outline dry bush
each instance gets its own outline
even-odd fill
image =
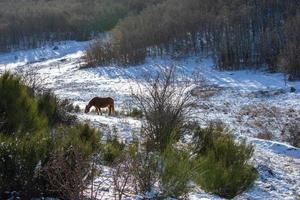
[[[71,199],[78,200],[83,199],[83,192],[88,184],[90,180],[89,179],[90,167],[89,160],[85,159],[81,154],[78,149],[71,146],[66,152],[57,153],[52,156],[46,165],[43,169],[43,173],[45,174],[45,178],[49,184],[49,190],[57,194],[61,197],[65,199]]]
[[[283,129],[281,134],[282,140],[287,142],[296,147],[300,147],[300,122],[295,120],[295,121],[290,122],[290,123],[285,125]]]
[[[158,180],[157,165],[158,167],[157,159],[157,155],[151,152],[149,153],[145,152],[141,151],[143,152],[136,152],[136,154],[135,155],[131,154],[132,159],[131,166],[133,179],[136,193],[142,193],[142,194],[151,190],[151,189],[157,181]]]
[[[191,95],[197,97],[205,99],[208,99],[216,94],[222,90],[222,88],[214,85],[201,85],[196,87],[191,90]]]
[[[109,42],[104,42],[100,40],[97,40],[89,46],[84,57],[82,58],[84,59],[86,64],[80,68],[95,67],[99,65],[101,66],[113,64],[127,65],[130,64],[139,64],[143,62],[146,56],[146,50],[138,50],[128,51],[124,48],[121,47],[117,42],[113,43]]]
[[[107,193],[113,186],[113,181],[111,177],[111,172],[110,174],[111,169],[106,167],[102,165],[102,158],[97,153],[92,156],[92,160],[90,166],[90,183],[91,183],[88,187],[84,192],[86,199],[89,197],[90,200],[96,200],[107,199]]]
[[[300,111],[293,108],[279,108],[274,106],[270,107],[264,104],[259,104],[253,105],[246,106],[242,108],[238,116],[240,122],[245,123],[245,119],[247,126],[248,124],[251,128],[255,128],[258,132],[257,137],[261,139],[270,140],[284,141],[289,143],[294,146],[299,145],[299,140],[296,138],[299,138],[299,117]]]
[[[39,75],[31,65],[28,66],[29,70],[22,72],[22,76],[21,77],[23,84],[29,87],[32,96],[33,96],[39,93],[42,93],[45,89],[43,85],[45,79],[40,77]]]
[[[116,49],[111,43],[107,42],[102,42],[101,40],[97,40],[89,46],[84,57],[86,64],[84,67],[96,66],[100,64],[103,65],[107,65],[113,63],[118,55],[119,54]]]
[[[116,159],[113,165],[114,166],[113,177],[113,185],[115,189],[116,195],[119,199],[124,195],[130,195],[134,193],[142,195],[151,190],[151,188],[155,183],[158,179],[157,168],[157,155],[151,152],[150,153],[146,152],[142,149],[140,149],[140,141],[136,138],[132,143],[128,145],[126,150],[124,150],[122,154]]]
[[[239,113],[237,117],[240,122],[245,123],[252,128],[256,129],[258,133],[257,137],[261,139],[271,140],[276,138],[277,140],[279,134],[278,130],[282,129],[282,122],[290,119],[286,118],[285,110],[281,109],[277,107],[270,107],[264,104],[258,104],[256,105],[249,105],[242,108]],[[247,120],[245,121],[242,120]]]
[[[273,138],[273,134],[271,132],[267,131],[266,132],[262,132],[258,133],[256,137],[260,139],[267,140],[272,140]]]
[[[267,117],[276,117],[280,115],[281,113],[281,111],[276,107],[268,107],[267,105],[261,104],[257,104],[259,105],[254,105],[246,106],[242,108],[239,114],[242,115],[247,115],[251,117],[258,117],[262,116]]]
[[[154,79],[147,79],[146,84],[141,87],[137,94],[133,94],[133,97],[139,108],[143,113],[145,119],[142,132],[147,140],[147,144],[148,148],[157,150],[161,152],[170,141],[172,133],[175,135],[175,140],[178,141],[187,128],[189,118],[188,115],[191,109],[192,100],[190,92],[188,92],[188,86],[186,82],[184,83],[177,81],[175,69],[173,66],[165,70],[161,69]]]
[[[125,195],[131,193],[134,191],[133,184],[133,180],[131,164],[131,159],[129,155],[127,154],[123,154],[125,155],[120,156],[118,160],[117,159],[116,164],[113,170],[112,177],[113,175],[113,183],[115,194],[115,199],[121,200],[124,194]]]

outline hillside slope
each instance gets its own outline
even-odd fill
[[[44,86],[52,90],[61,98],[67,98],[82,108],[93,96],[112,96],[116,102],[117,111],[128,110],[131,106],[131,93],[137,91],[143,84],[145,74],[153,74],[161,67],[175,65],[179,76],[195,80],[190,87],[196,91],[194,96],[198,101],[192,116],[203,124],[213,120],[222,120],[232,129],[237,138],[245,138],[256,146],[254,155],[251,162],[258,169],[259,177],[252,188],[235,198],[238,199],[299,199],[300,177],[300,149],[281,142],[280,132],[283,125],[291,120],[300,120],[300,82],[285,82],[283,74],[271,74],[260,71],[240,71],[222,72],[215,70],[213,61],[209,58],[191,58],[175,61],[168,58],[162,59],[148,59],[145,64],[137,66],[130,66],[126,68],[121,68],[117,66],[109,66],[90,69],[78,69],[82,63],[81,57],[87,42],[68,42],[57,46],[57,50],[50,48],[42,48],[33,50],[16,52],[8,54],[0,54],[0,74],[7,70],[11,70],[17,73],[34,72],[42,79]],[[124,116],[98,116],[93,113],[87,114],[81,113],[77,116],[82,120],[89,120],[91,124],[107,133],[115,129],[125,141],[131,140],[131,133],[138,133],[141,124],[140,120]],[[191,199],[205,198],[210,199],[219,199],[219,197],[205,193],[199,189],[190,195]],[[266,129],[272,132],[274,141],[257,139],[256,135]],[[203,98],[197,94],[197,87],[200,91],[204,88],[212,88],[213,93]],[[295,93],[290,92],[291,87],[297,88]],[[255,126],[255,122],[260,122],[262,126]],[[250,112],[258,108],[255,115]]]

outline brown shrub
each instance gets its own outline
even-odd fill
[[[299,119],[298,121],[295,120],[285,125],[283,129],[281,134],[282,140],[287,142],[296,147],[300,147],[300,123]]]
[[[56,193],[61,197],[65,199],[71,199],[78,200],[83,199],[83,192],[88,184],[89,180],[88,178],[89,172],[89,162],[81,154],[78,149],[71,146],[66,152],[57,153],[53,155],[49,161],[43,169],[45,177],[49,184],[49,191]]]
[[[267,131],[266,132],[262,132],[258,133],[256,137],[260,139],[268,140],[272,140],[273,138],[273,134],[271,132]]]

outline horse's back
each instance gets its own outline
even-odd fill
[[[94,104],[101,107],[108,107],[106,106],[110,105],[114,104],[114,100],[110,97],[103,97],[105,98],[101,97],[95,97],[90,101],[93,101],[93,105]]]

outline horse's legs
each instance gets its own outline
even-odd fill
[[[109,115],[111,115],[111,107],[112,106],[108,105]]]
[[[95,106],[97,114],[99,115],[99,109],[100,108],[96,107]]]
[[[113,103],[111,106],[110,104],[111,113],[114,114],[115,114],[114,105]]]

